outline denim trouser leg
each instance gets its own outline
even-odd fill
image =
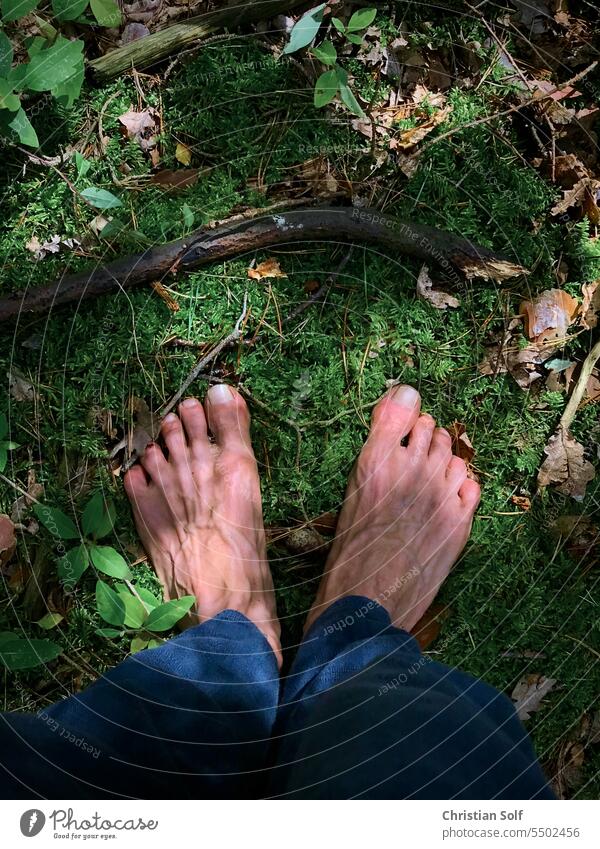
[[[212,620],[188,630],[158,648],[133,655],[84,691],[31,716],[3,714],[0,721],[0,798],[21,798],[35,795],[51,798],[91,798],[122,795],[143,798],[220,798],[263,795],[268,744],[276,714],[279,691],[279,673],[275,657],[265,638],[242,614],[226,610]]]
[[[485,683],[429,659],[407,633],[391,626],[387,612],[373,601],[357,596],[344,598],[330,607],[312,626],[301,645],[285,686],[274,734],[278,762],[271,772],[269,796],[288,798],[500,798],[505,799],[552,798],[529,739],[509,700]]]

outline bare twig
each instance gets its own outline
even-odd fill
[[[587,356],[583,364],[579,377],[565,409],[561,417],[558,427],[564,431],[568,430],[577,412],[580,403],[585,393],[589,378],[600,356],[600,340],[593,347]]]

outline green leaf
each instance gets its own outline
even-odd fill
[[[125,619],[125,607],[121,598],[109,585],[99,579],[96,585],[96,604],[99,615],[107,622],[112,625],[119,626],[123,626]]]
[[[108,628],[98,628],[95,632],[97,635],[102,636],[109,638],[113,638],[122,636],[124,632],[119,630]]]
[[[350,42],[359,46],[363,44],[363,37],[359,35],[350,33],[346,33],[346,39]]]
[[[351,17],[347,27],[349,31],[354,31],[364,29],[371,25],[375,18],[377,13],[376,8],[365,8],[355,11]]]
[[[10,128],[17,134],[21,143],[30,147],[39,147],[39,141],[35,130],[28,119],[24,110],[20,107],[12,121],[9,124]]]
[[[182,215],[184,227],[187,233],[191,230],[193,226],[195,217],[193,212],[187,203],[184,203],[182,207]]]
[[[69,21],[77,19],[84,11],[88,5],[88,0],[52,0],[52,8],[55,18],[59,21]]]
[[[185,596],[179,599],[170,601],[162,604],[150,612],[144,626],[147,630],[154,631],[166,631],[173,627],[191,608],[196,601],[195,596]]]
[[[56,537],[62,539],[79,539],[80,535],[79,531],[71,519],[60,510],[43,504],[37,504],[33,506],[33,511],[40,522]]]
[[[2,13],[2,19],[8,22],[18,20],[26,15],[38,6],[39,0],[1,0],[0,6]]]
[[[53,88],[51,93],[60,104],[66,108],[70,108],[79,96],[84,79],[85,65],[81,56],[81,61],[71,76]]]
[[[13,639],[0,642],[0,662],[11,671],[31,668],[52,661],[62,653],[62,648],[57,644],[45,639],[24,639],[16,637]]]
[[[335,70],[331,70],[322,74],[317,80],[314,93],[314,106],[321,107],[333,100],[337,93],[339,88],[339,80]]]
[[[148,611],[150,611],[162,604],[162,601],[156,597],[148,590],[143,587],[136,586],[135,589],[137,593],[146,607]]]
[[[53,628],[61,622],[64,618],[60,613],[54,612],[49,612],[40,619],[35,623],[40,627],[45,630],[49,630]]]
[[[58,561],[58,574],[62,583],[69,588],[72,589],[89,566],[89,556],[86,545],[82,543],[69,551]]]
[[[148,612],[141,601],[127,590],[117,593],[124,603],[125,609],[125,626],[137,629],[142,627],[148,615]]]
[[[8,432],[8,421],[6,416],[4,413],[0,413],[0,440],[6,436]]]
[[[0,444],[0,472],[3,472],[6,467],[8,456],[7,450],[4,444]]]
[[[344,34],[346,31],[345,25],[343,23],[340,19],[336,17],[332,17],[332,19],[331,20],[334,26],[340,33]]]
[[[366,117],[363,110],[357,101],[353,93],[347,84],[340,84],[340,94],[342,101],[350,111],[360,117]]]
[[[15,112],[20,109],[21,103],[19,96],[15,95],[13,91],[13,85],[6,80],[0,78],[0,109]]]
[[[144,649],[148,646],[149,640],[138,636],[136,636],[131,640],[130,647],[130,653],[136,653]]]
[[[331,65],[335,64],[337,57],[336,51],[333,43],[329,41],[325,41],[319,46],[311,48],[311,52],[322,62],[327,65]]]
[[[93,495],[86,505],[82,517],[82,527],[83,531],[86,536],[92,536],[98,539],[108,534],[112,530],[116,513],[114,503],[110,500],[106,500],[102,492],[99,491]]]
[[[74,159],[77,171],[77,179],[85,177],[91,168],[92,164],[89,160],[85,158],[82,154],[76,151],[74,155]]]
[[[292,29],[289,42],[283,50],[283,54],[289,54],[309,45],[316,35],[322,22],[323,12],[326,4],[324,3],[306,12],[296,23]]]
[[[161,639],[153,638],[148,641],[148,649],[157,648],[163,645],[165,641]]]
[[[112,577],[124,579],[130,579],[132,575],[126,561],[115,549],[109,546],[104,546],[90,545],[88,548],[92,563],[97,570]]]
[[[4,32],[0,29],[0,77],[5,77],[10,71],[13,58],[13,50],[11,42]]]
[[[28,51],[30,58],[30,62],[22,66],[19,76],[19,85],[21,89],[27,88],[33,91],[53,91],[59,86],[81,71],[82,61],[83,40],[70,40],[60,35],[51,46],[42,38],[43,45],[41,50],[39,40],[30,45]]]
[[[121,22],[121,13],[116,0],[90,0],[90,7],[93,14],[99,25],[107,28],[118,27]]]
[[[109,209],[121,207],[122,203],[120,199],[110,192],[106,190],[95,188],[89,188],[81,191],[81,196],[91,205],[99,209]]]

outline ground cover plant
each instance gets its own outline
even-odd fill
[[[362,244],[324,243],[273,247],[158,282],[0,325],[5,388],[0,403],[0,559],[3,575],[0,634],[5,710],[36,710],[83,687],[125,655],[167,638],[192,601],[163,606],[160,588],[137,540],[120,476],[133,446],[155,432],[157,418],[193,367],[243,319],[241,336],[210,362],[191,390],[201,396],[212,379],[237,384],[251,407],[272,565],[288,655],[293,653],[320,574],[350,468],[367,432],[371,406],[393,381],[411,382],[481,482],[483,495],[470,542],[419,635],[431,656],[483,678],[515,699],[558,794],[586,798],[598,795],[598,597],[597,593],[599,374],[582,366],[595,344],[600,296],[597,117],[600,80],[591,33],[598,20],[590,4],[546,1],[547,14],[524,20],[522,4],[472,7],[458,2],[403,11],[395,4],[338,4],[298,9],[245,30],[210,38],[197,49],[100,85],[87,80],[78,99],[25,100],[39,148],[5,134],[2,151],[1,296],[189,234],[196,227],[241,213],[305,203],[352,204],[459,234],[525,267],[531,273],[503,281],[464,278],[432,261],[426,264]],[[89,56],[113,47],[134,22],[125,17],[118,35],[73,22],[64,38],[84,38]],[[586,383],[571,423],[556,429],[583,371]],[[45,18],[43,9],[25,20],[32,38]],[[304,12],[316,23],[297,40]],[[20,64],[19,42],[9,65]],[[7,18],[3,37],[14,38]]]

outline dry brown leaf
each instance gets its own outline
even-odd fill
[[[186,189],[194,185],[198,181],[199,175],[199,169],[180,169],[176,170],[168,169],[164,169],[152,175],[151,183],[166,191],[171,191],[173,192]]]
[[[416,640],[422,651],[426,651],[439,635],[443,621],[451,614],[451,609],[447,606],[438,602],[434,602],[427,610],[411,630],[410,633]]]
[[[16,549],[15,527],[13,522],[6,514],[0,514],[0,569],[4,569],[12,558]]]
[[[511,695],[512,700],[515,702],[515,709],[520,719],[523,721],[530,719],[531,714],[538,711],[542,706],[542,700],[552,689],[556,683],[556,679],[551,679],[539,674],[529,674],[522,677],[515,687]]]
[[[192,153],[191,149],[182,143],[178,143],[176,147],[175,156],[178,161],[185,166],[191,165]]]
[[[511,495],[511,502],[520,509],[526,512],[531,509],[531,501],[529,497],[525,496]]]
[[[432,304],[436,309],[443,310],[449,308],[458,308],[460,304],[459,300],[455,297],[442,291],[433,289],[433,282],[429,276],[429,270],[427,266],[423,265],[418,276],[416,289],[418,297],[422,298]]]
[[[445,121],[451,110],[451,106],[446,106],[435,113],[422,123],[414,127],[404,131],[392,139],[394,149],[406,150],[414,146],[430,133],[440,124]]]
[[[143,110],[137,111],[132,108],[117,118],[124,128],[128,139],[135,140],[143,151],[147,152],[156,147],[157,141],[157,136],[160,126],[160,117],[158,112],[153,107],[149,107]]]
[[[157,281],[151,283],[151,287],[155,292],[164,302],[170,311],[177,312],[180,310],[180,306],[176,299],[173,297],[163,284]]]
[[[337,194],[339,186],[338,181],[334,175],[332,167],[328,159],[324,156],[320,156],[315,158],[308,160],[300,165],[298,172],[299,177],[307,183],[311,190],[312,194],[318,197],[330,197]]]
[[[600,277],[597,281],[590,282],[582,285],[582,295],[583,299],[580,310],[581,322],[582,326],[586,329],[592,329],[596,327],[598,323],[598,314],[600,311]]]
[[[584,447],[560,426],[550,439],[544,450],[546,458],[539,470],[537,480],[539,488],[543,488],[551,484],[556,485],[556,490],[579,501],[584,498],[587,483],[593,479],[595,475],[594,465],[584,458]]]
[[[257,280],[265,278],[284,278],[288,276],[281,270],[278,259],[270,258],[254,267],[247,268],[247,273],[249,278]]]
[[[520,313],[524,318],[525,332],[529,339],[538,345],[565,339],[569,328],[579,313],[579,305],[577,300],[561,289],[551,289],[543,292],[532,301],[523,301],[520,306]]]
[[[468,466],[471,462],[475,453],[474,447],[466,433],[466,428],[464,424],[455,420],[448,429],[452,439],[452,450],[454,454],[464,460]]]
[[[528,390],[532,384],[543,376],[542,363],[553,353],[550,349],[543,355],[538,346],[530,345],[521,348],[520,341],[524,338],[519,334],[515,334],[513,327],[492,344],[487,346],[486,355],[478,367],[481,374],[494,376],[509,372],[521,388]]]

